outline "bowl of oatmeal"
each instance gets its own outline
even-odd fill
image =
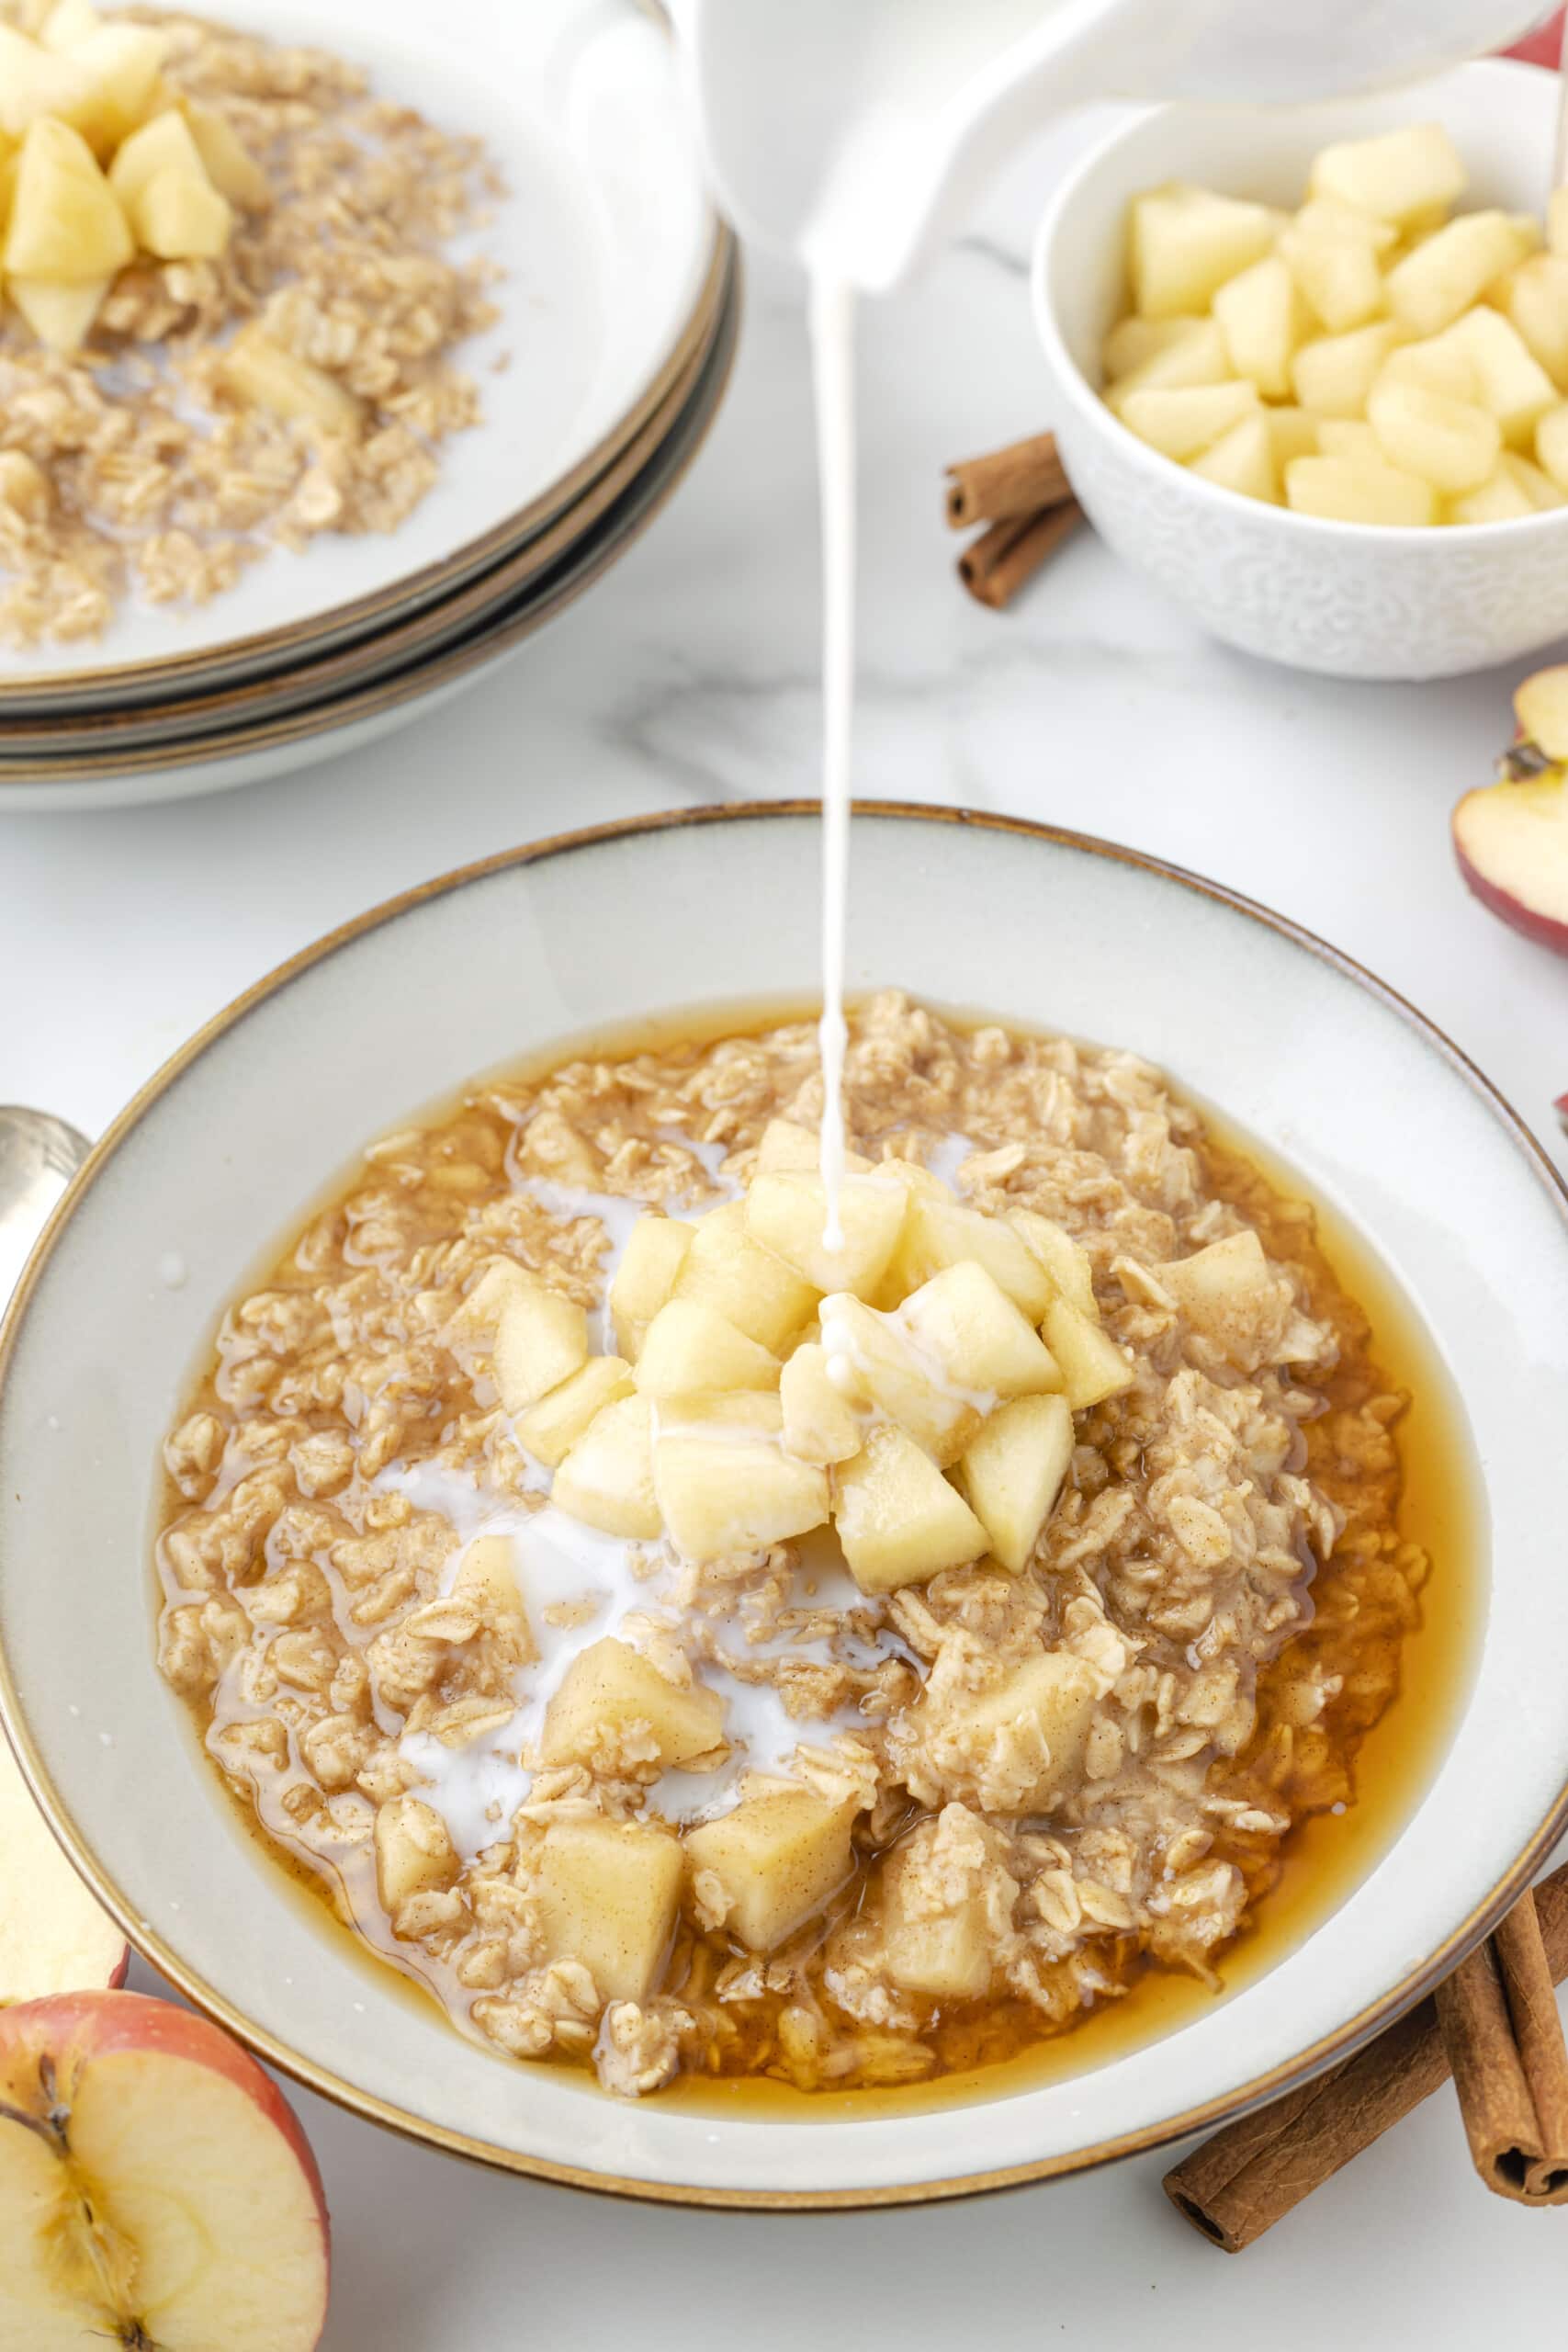
[[[1131,853],[1009,821],[876,806],[857,819],[845,1165],[825,1188],[812,980],[816,812],[772,806],[654,820],[521,852],[410,895],[283,970],[193,1043],[110,1133],[31,1268],[6,1328],[0,1405],[0,1689],[7,1726],[60,1834],[127,1929],[191,1996],[312,2086],[434,2143],[547,2177],[711,2203],[882,2202],[1047,2176],[1160,2142],[1299,2079],[1412,2001],[1507,1902],[1562,1824],[1568,1735],[1551,1662],[1565,1632],[1550,1535],[1568,1243],[1563,1196],[1523,1130],[1451,1048],[1379,984],[1279,918]]]

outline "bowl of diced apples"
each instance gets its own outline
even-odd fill
[[[1351,677],[1411,679],[1459,673],[1532,652],[1568,633],[1568,191],[1550,196],[1558,109],[1557,79],[1534,67],[1495,60],[1458,69],[1410,93],[1281,111],[1172,107],[1145,111],[1089,154],[1058,191],[1039,230],[1033,272],[1034,310],[1054,384],[1053,422],[1074,489],[1103,538],[1226,642],[1297,667]]]

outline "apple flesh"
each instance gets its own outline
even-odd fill
[[[34,1802],[10,1748],[0,1735],[0,2009],[62,1993],[117,1987],[125,1981],[130,1953],[123,1935],[70,1865]]]
[[[1557,953],[1568,956],[1568,667],[1560,666],[1534,673],[1521,684],[1514,698],[1518,737],[1500,763],[1500,781],[1464,795],[1454,810],[1451,834],[1461,876],[1472,894],[1510,926]]]
[[[76,2352],[90,2343],[152,2352],[313,2352],[325,2323],[330,2267],[330,2226],[319,2171],[293,2114],[263,2070],[212,2024],[172,2005],[122,1991],[56,1996],[0,2012],[0,2342],[30,2352]]]

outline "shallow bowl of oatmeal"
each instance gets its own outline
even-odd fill
[[[655,820],[525,850],[411,894],[285,968],[192,1043],[107,1136],[33,1262],[6,1329],[0,1408],[0,1702],[56,1829],[130,1933],[187,1994],[306,2083],[434,2143],[558,2179],[710,2203],[874,2202],[952,2194],[1069,2170],[1192,2130],[1321,2066],[1412,2001],[1507,1902],[1562,1826],[1568,1727],[1553,1662],[1568,1629],[1553,1542],[1568,1220],[1556,1180],[1507,1109],[1417,1014],[1309,936],[1208,885],[1100,842],[959,813],[873,806],[856,820],[844,1250],[825,1263],[809,1210],[820,1090],[811,1022],[817,827],[813,809],[766,806]]]

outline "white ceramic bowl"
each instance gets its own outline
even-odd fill
[[[1100,394],[1101,339],[1127,308],[1126,208],[1136,194],[1172,178],[1287,206],[1302,201],[1309,162],[1324,144],[1426,119],[1444,123],[1472,173],[1466,204],[1541,212],[1551,177],[1559,80],[1533,65],[1493,61],[1461,67],[1410,93],[1282,111],[1178,106],[1145,111],[1091,152],[1057,190],[1038,231],[1032,274],[1033,309],[1052,381],[1050,415],[1072,483],[1100,536],[1131,565],[1151,577],[1219,639],[1292,666],[1361,679],[1416,679],[1458,673],[1522,656],[1568,634],[1568,508],[1500,524],[1419,529],[1356,525],[1300,515],[1213,485],[1143,445],[1106,407]]]
[[[1461,1395],[1492,1498],[1489,1622],[1466,1705],[1434,1778],[1388,1850],[1303,1944],[1181,2028],[1089,2072],[936,2111],[833,2117],[615,2102],[558,2069],[521,2067],[464,2040],[282,1890],[275,1863],[242,1831],[153,1662],[150,1525],[161,1436],[222,1304],[365,1142],[486,1068],[660,1010],[813,993],[819,838],[815,808],[772,806],[680,813],[529,848],[413,892],[325,941],[249,994],[175,1058],[107,1136],[31,1263],[0,1342],[0,1706],[29,1773],[67,1847],[137,1943],[198,2004],[312,2087],[435,2144],[567,2181],[713,2204],[897,2201],[1061,2173],[1206,2124],[1340,2054],[1415,1997],[1508,1903],[1561,1826],[1568,1802],[1568,1588],[1560,1559],[1562,1431],[1568,1424],[1568,1202],[1522,1128],[1461,1057],[1400,1001],[1303,933],[1217,889],[1123,851],[1011,821],[930,809],[872,808],[857,820],[850,977],[1140,1048],[1293,1163],[1308,1184],[1368,1236],[1427,1325]]]

